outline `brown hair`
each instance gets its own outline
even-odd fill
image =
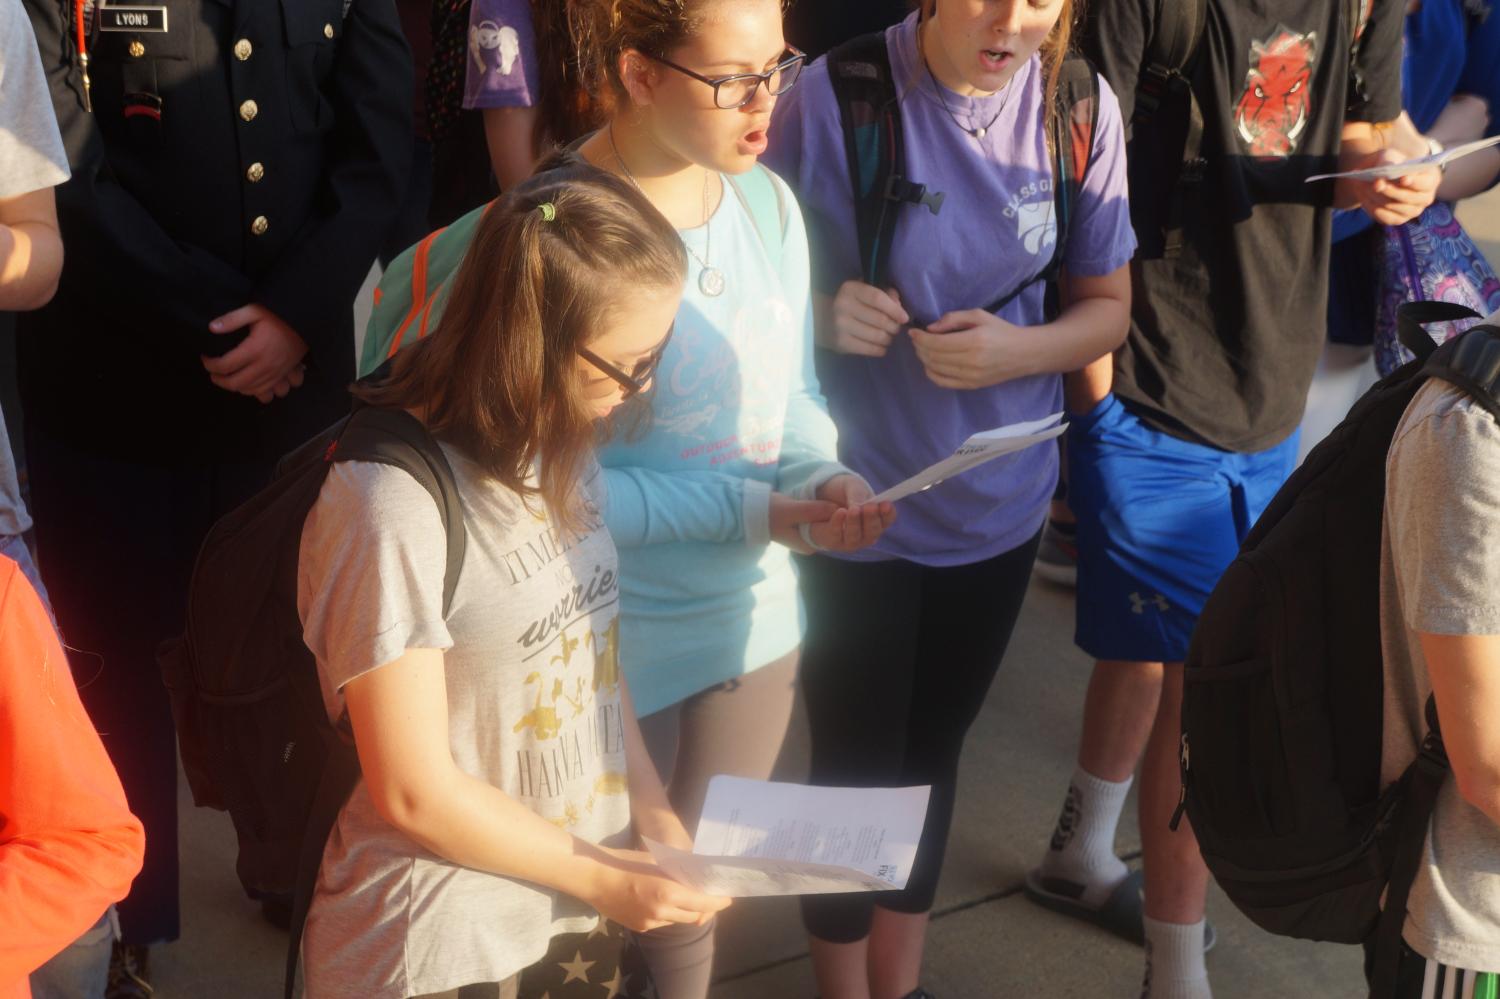
[[[631,288],[680,288],[686,274],[686,256],[675,228],[631,185],[574,157],[558,158],[492,205],[482,219],[456,275],[441,319],[433,333],[397,354],[388,379],[354,390],[366,403],[417,410],[431,433],[455,446],[506,487],[524,496],[537,495],[570,530],[582,526],[577,485],[595,438],[594,420],[577,373],[577,352],[593,338]],[[539,488],[526,482],[540,455]]]
[[[1044,82],[1044,97],[1048,126],[1047,133],[1049,145],[1052,140],[1052,123],[1057,111],[1057,97],[1061,72],[1064,60],[1070,51],[1083,0],[1062,0],[1063,9],[1055,25],[1039,48]],[[921,17],[925,21],[935,14],[937,0],[920,0]]]
[[[618,62],[620,54],[631,49],[662,57],[688,39],[702,22],[704,10],[715,0],[568,0],[569,18],[580,69],[580,79],[605,111],[611,112],[629,102],[627,93],[619,75]],[[779,6],[784,9],[789,0],[779,0]]]
[[[605,109],[583,81],[573,27],[575,1],[571,0],[531,0],[532,19],[535,35],[539,85],[536,122],[533,135],[533,154],[539,158],[553,147],[567,145],[602,124]]]

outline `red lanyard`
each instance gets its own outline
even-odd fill
[[[87,29],[85,18],[85,7],[89,0],[75,0],[75,19],[77,50],[82,71],[83,95],[84,105],[86,112],[92,112],[91,99],[91,84],[88,72]]]

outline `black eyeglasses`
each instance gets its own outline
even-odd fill
[[[583,359],[621,386],[624,391],[623,398],[627,400],[648,390],[654,380],[655,374],[675,330],[675,321],[661,342],[650,354],[640,360],[628,374],[588,349],[579,347],[578,353]]]
[[[794,47],[788,47],[788,56],[765,73],[739,74],[710,78],[660,56],[644,53],[651,59],[714,88],[715,105],[721,109],[737,109],[751,102],[763,83],[771,96],[779,96],[789,91],[796,84],[807,55]]]

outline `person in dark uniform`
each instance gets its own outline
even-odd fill
[[[146,866],[120,911],[122,935],[110,994],[146,995],[145,948],[179,934],[175,743],[169,703],[154,656],[158,642],[183,628],[186,587],[199,543],[213,520],[266,484],[278,457],[346,412],[354,365],[352,303],[403,198],[412,150],[412,67],[392,0],[152,0],[120,7],[90,0],[27,0],[73,175],[56,193],[67,256],[57,297],[20,321],[19,367],[39,554],[85,704],[120,772],[132,809],[147,827]]]
[[[893,25],[904,19],[915,6],[910,0],[795,0],[787,10],[785,17],[785,33],[787,40],[808,54],[809,62],[846,40]]]

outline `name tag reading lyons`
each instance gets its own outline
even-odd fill
[[[164,6],[126,6],[105,5],[98,7],[99,23],[99,30],[107,32],[139,32],[164,33],[168,31],[168,9]]]

